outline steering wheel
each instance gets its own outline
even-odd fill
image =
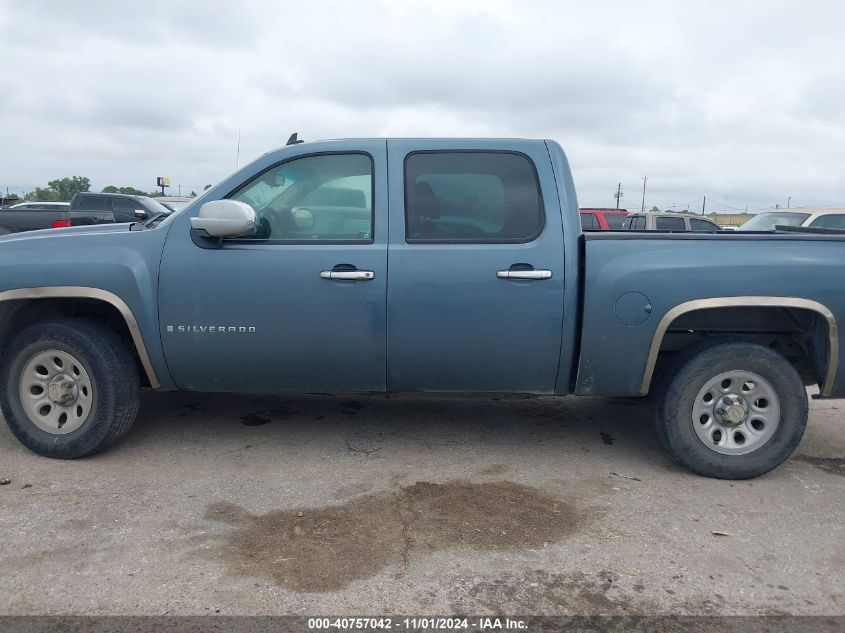
[[[255,235],[261,239],[267,239],[271,238],[280,239],[287,233],[289,227],[285,224],[283,219],[285,214],[290,212],[286,209],[277,210],[268,205],[256,213],[258,220],[258,228]]]

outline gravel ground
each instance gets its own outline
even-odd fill
[[[412,614],[499,613],[542,614],[845,614],[845,432],[840,401],[813,401],[808,431],[794,458],[774,472],[750,482],[729,482],[698,478],[671,462],[652,433],[648,407],[636,400],[391,396],[336,396],[267,397],[146,392],[135,428],[124,441],[100,456],[72,462],[48,460],[27,452],[4,427],[0,431],[0,477],[12,480],[0,488],[0,614]]]

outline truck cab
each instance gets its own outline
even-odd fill
[[[545,141],[484,141],[467,151],[462,141],[394,140],[329,141],[299,146],[262,158],[250,168],[251,176],[216,186],[213,195],[249,204],[259,217],[256,234],[219,241],[201,238],[186,215],[175,218],[163,253],[160,280],[160,333],[173,381],[181,388],[205,390],[240,388],[259,391],[512,391],[552,394],[558,385],[566,294],[574,301],[574,285],[566,289],[566,250],[562,248],[563,220],[554,169]],[[580,235],[576,205],[566,213],[568,235]]]

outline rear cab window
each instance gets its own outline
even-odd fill
[[[533,241],[541,234],[544,226],[544,213],[537,172],[529,157],[516,152],[456,151],[424,151],[408,154],[405,159],[405,190],[406,242],[411,243],[439,242],[444,243],[521,243]]]

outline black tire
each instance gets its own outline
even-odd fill
[[[137,366],[125,343],[109,328],[98,322],[84,319],[56,319],[35,324],[20,332],[5,351],[0,369],[0,409],[11,431],[20,442],[34,452],[47,457],[63,459],[74,459],[99,452],[123,436],[133,424],[139,407],[140,383]],[[66,434],[55,434],[41,429],[32,421],[22,405],[19,387],[22,374],[26,365],[36,354],[51,349],[61,350],[71,355],[82,364],[92,383],[92,401],[89,415],[78,429]]]
[[[658,436],[673,458],[693,472],[704,476],[725,479],[749,479],[770,471],[785,461],[797,447],[805,430],[808,414],[808,404],[806,390],[798,373],[786,358],[772,349],[755,343],[736,341],[706,343],[681,352],[672,364],[664,370],[656,385],[654,403],[654,418]],[[726,455],[709,448],[697,435],[692,413],[695,400],[700,390],[712,379],[722,373],[736,370],[751,372],[768,381],[780,401],[780,419],[774,434],[756,450],[742,455]]]

